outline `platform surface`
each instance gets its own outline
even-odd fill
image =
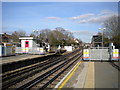
[[[111,63],[105,62],[97,62],[94,64],[95,68],[95,72],[94,70],[95,74],[95,78],[94,76],[95,80],[95,88],[118,88],[118,82],[119,84],[118,80],[118,77],[119,71],[110,64]]]
[[[0,64],[12,63],[13,62],[22,61],[30,59],[37,58],[49,55],[54,55],[54,53],[48,53],[50,54],[40,55],[32,55],[26,54],[13,56],[3,57],[0,58]]]
[[[118,80],[119,71],[115,68],[108,62],[82,62],[79,66],[77,70],[76,70],[72,76],[67,82],[64,86],[63,88],[112,88],[110,89],[115,88],[120,88],[119,84],[120,86],[120,84]],[[118,64],[118,62],[115,63]]]

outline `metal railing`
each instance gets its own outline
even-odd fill
[[[19,53],[17,54],[21,53],[34,54],[45,54],[45,50],[43,48],[39,47],[26,48],[20,47],[16,47],[15,53]]]

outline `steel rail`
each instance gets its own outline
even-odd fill
[[[51,62],[56,58],[54,56],[53,58],[47,59],[42,62],[37,63],[37,65],[32,66],[31,64],[30,67],[25,68],[17,71],[6,74],[2,76],[2,81],[5,81],[9,79],[17,76],[22,74],[26,72],[28,72],[42,66],[44,65],[42,64],[46,65]],[[49,61],[49,62],[46,61],[50,60]]]
[[[65,69],[64,69],[52,78],[41,87],[37,88],[38,89],[42,89],[42,90],[46,88],[47,88],[47,86],[51,83],[57,78],[59,77],[57,76],[59,76],[63,73],[74,63],[83,55],[81,55],[77,57],[76,60],[71,63],[67,66],[66,67]]]
[[[7,82],[3,83],[3,89],[5,89],[11,86],[11,85],[15,85],[14,84],[19,82],[23,80],[36,74],[37,73],[41,72],[41,71],[46,69],[62,61],[61,60],[61,59],[56,60],[55,58],[52,62],[51,60],[51,64],[50,62],[46,64],[42,64],[41,66],[44,66],[38,69],[36,67],[37,70],[32,71],[28,70],[30,71],[28,74],[26,71],[22,73],[21,74],[27,73],[25,74],[25,75],[20,77],[20,75],[19,73],[18,78],[16,77],[13,79],[8,81],[10,82]],[[53,63],[53,61],[54,61],[54,62]],[[34,69],[35,69],[35,68],[34,67]],[[16,78],[17,78],[17,79],[16,80]]]
[[[2,75],[2,79],[4,81],[10,78],[15,77],[25,72],[30,71],[41,66],[41,64],[40,65],[35,65],[34,67],[32,66],[32,68],[31,67],[29,67],[13,72],[4,75],[4,74]],[[58,57],[56,58],[56,57],[50,58],[50,59],[47,59],[43,61],[50,60],[50,62],[46,62],[47,65],[49,63],[51,62],[54,61],[53,59],[59,59],[59,58],[62,58],[63,56],[62,57]],[[64,55],[65,58],[68,54],[67,55]],[[8,76],[10,76],[8,77]],[[42,63],[42,62],[41,62]]]
[[[26,84],[25,84],[22,86],[16,89],[19,89],[17,90],[22,89],[26,89],[24,90],[31,88],[32,87],[41,81],[48,77],[52,74],[54,73],[66,65],[73,59],[77,56],[77,55],[64,62],[58,66],[47,72],[36,78],[30,82]]]
[[[18,82],[22,80],[23,80],[23,77],[18,78],[20,79],[14,80],[12,81],[11,79],[11,81],[7,83],[3,83],[3,89],[5,89],[12,85],[13,85]],[[77,52],[78,50],[75,51],[69,54],[67,54],[63,56],[64,58],[63,59],[67,58],[64,56],[68,56]],[[24,79],[25,79],[30,76],[36,74],[34,73],[35,74],[31,74],[33,73],[26,75],[26,77],[24,77]],[[45,69],[53,65],[53,62],[52,64],[43,68],[44,69]],[[58,61],[54,62],[54,64],[58,63],[56,62]],[[36,72],[37,74],[37,71],[35,71]],[[59,59],[61,59],[60,57]],[[39,69],[38,71],[40,71]],[[42,64],[42,66],[43,66],[43,65]],[[41,68],[41,70],[42,70],[42,69]],[[21,72],[21,74],[22,74],[22,73]]]
[[[28,71],[28,68],[31,68],[29,67],[25,68],[14,72],[11,72],[6,74],[6,72],[4,73],[1,74],[3,75],[0,75],[2,78],[3,79],[8,76],[13,75],[15,73],[21,73],[21,71],[23,71],[27,69]],[[49,59],[45,59],[44,61],[52,59],[51,60],[55,58],[57,59],[58,58],[60,57],[58,57],[56,58],[55,56],[59,56],[57,55],[53,56],[53,57]],[[36,63],[41,63],[39,62],[38,62]],[[65,56],[67,56],[66,54]],[[31,66],[30,64],[29,66]],[[42,59],[42,61],[43,61],[43,60]],[[36,66],[37,66],[37,65],[36,64]],[[9,72],[9,71],[8,70],[8,72]]]

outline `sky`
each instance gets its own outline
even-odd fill
[[[74,37],[77,38],[78,38],[85,42],[91,42],[91,37],[99,32],[102,32],[97,28],[101,28],[103,23],[107,19],[111,16],[118,13],[118,3],[116,2],[2,2],[2,28],[3,32],[12,33],[10,32],[22,30],[26,32],[28,35],[33,32],[33,30],[50,29],[54,29],[57,27],[61,27],[70,31],[73,32]]]

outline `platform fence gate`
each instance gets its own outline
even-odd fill
[[[90,60],[110,60],[109,48],[107,47],[92,47],[89,49],[90,55]]]

